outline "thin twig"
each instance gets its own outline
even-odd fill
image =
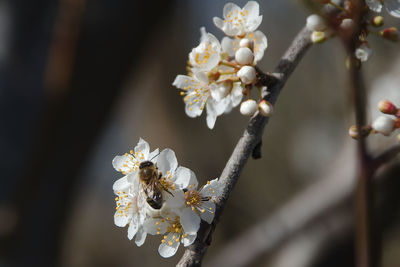
[[[251,119],[243,135],[238,142],[220,177],[220,183],[222,184],[223,191],[221,196],[216,203],[217,207],[214,220],[212,224],[202,223],[195,242],[187,248],[183,256],[177,266],[200,266],[202,259],[210,244],[212,235],[224,207],[238,179],[245,164],[256,146],[261,140],[265,125],[268,123],[268,118],[258,115]],[[280,61],[274,72],[279,74],[279,78],[274,79],[271,83],[264,82],[268,88],[269,94],[264,98],[274,105],[285,83],[311,44],[310,39],[310,31],[304,27],[298,34]],[[259,72],[258,76],[262,78],[267,75]],[[270,79],[264,79],[267,81]]]

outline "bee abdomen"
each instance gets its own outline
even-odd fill
[[[149,197],[146,200],[147,202],[152,208],[157,209],[161,209],[162,205],[162,201],[156,201],[153,199]]]

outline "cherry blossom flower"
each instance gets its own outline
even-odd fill
[[[249,1],[243,8],[241,8],[235,4],[231,3],[227,3],[224,7],[223,12],[223,20],[215,16],[213,20],[215,25],[223,31],[226,35],[231,36],[237,36],[242,37],[251,32],[255,31],[261,23],[262,19],[262,15],[259,15],[259,6],[257,2],[253,1]]]
[[[228,37],[224,37],[221,42],[222,50],[227,53],[231,57],[235,56],[236,51],[241,47],[240,43],[244,40],[248,40],[249,41],[253,44],[253,48],[254,58],[253,64],[255,64],[263,58],[265,49],[268,47],[268,42],[267,38],[264,33],[260,31],[256,31],[254,32],[250,32],[245,35],[242,39],[238,38],[232,39]]]
[[[362,62],[364,62],[368,60],[372,53],[372,49],[368,47],[368,45],[364,43],[361,46],[356,49],[355,54],[356,58],[357,58]]]
[[[160,255],[165,258],[172,257],[177,251],[181,243],[186,247],[190,245],[196,240],[197,234],[198,229],[193,229],[192,225],[182,223],[180,216],[175,213],[171,211],[165,211],[162,215],[156,218],[152,218],[146,221],[145,226],[146,232],[153,235],[164,235],[158,250]]]
[[[201,34],[201,39],[200,43],[197,47],[193,48],[189,55],[189,62],[193,67],[192,71],[194,72],[205,71],[209,71],[216,67],[220,61],[221,46],[220,43],[216,37],[210,33],[206,32],[204,27],[200,28]]]
[[[115,157],[112,162],[113,166],[117,171],[121,172],[125,175],[137,171],[141,162],[149,160],[155,162],[156,158],[159,153],[159,149],[156,149],[150,153],[150,148],[148,143],[144,139],[140,138],[138,143],[134,149],[129,152],[131,153],[126,153],[123,155]]]
[[[400,1],[398,0],[384,0],[382,5],[382,1],[380,0],[365,0],[366,3],[371,10],[379,13],[382,9],[383,4],[384,5],[389,14],[395,17],[400,18]]]

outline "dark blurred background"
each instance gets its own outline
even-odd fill
[[[144,266],[175,265],[183,251],[182,247],[172,259],[162,259],[157,252],[159,238],[150,236],[140,248],[126,238],[127,229],[117,228],[113,222],[115,206],[112,184],[122,176],[111,167],[113,156],[122,154],[134,148],[140,136],[150,143],[151,148],[173,148],[180,164],[193,170],[202,183],[219,176],[248,120],[235,109],[231,114],[219,117],[213,131],[207,128],[204,115],[193,120],[185,115],[183,102],[176,88],[171,85],[176,75],[185,73],[187,55],[199,42],[201,25],[221,39],[223,33],[212,24],[212,17],[221,15],[225,1],[200,0],[151,1],[63,0],[2,0],[0,4],[0,145],[1,155],[0,214],[0,266]],[[348,93],[344,52],[338,39],[332,39],[311,49],[287,83],[276,105],[276,112],[264,134],[261,160],[249,160],[222,216],[204,263],[209,264],[226,245],[257,223],[266,219],[302,191],[323,179],[350,178],[354,168],[354,143],[347,135],[347,129],[353,122],[352,110]],[[280,1],[259,1],[263,20],[260,28],[268,37],[269,46],[259,67],[271,72],[310,12],[297,0]],[[382,98],[389,98],[400,105],[400,68],[399,45],[380,40],[378,36],[369,36],[374,54],[364,66],[366,83],[370,92],[370,119],[377,116],[375,105]],[[382,266],[397,266],[400,259],[400,234],[397,198],[389,198],[399,191],[389,192],[382,189],[383,206],[378,205],[384,222],[377,229],[382,238]],[[343,232],[343,238],[310,262],[301,266],[353,266],[352,233]],[[300,266],[283,263],[281,259],[295,259],[288,248],[293,237],[289,236],[285,242],[251,262],[251,266]],[[378,152],[395,143],[395,137],[372,136],[369,141],[373,151]],[[396,168],[389,173],[389,182],[400,173]],[[400,26],[398,21],[388,18],[387,26]],[[400,189],[398,183],[390,183],[390,189]],[[248,1],[234,1],[241,7]]]

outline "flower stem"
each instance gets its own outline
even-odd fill
[[[327,3],[342,11],[348,13],[348,11],[344,8],[337,4],[331,1],[330,1]]]
[[[241,67],[236,64],[231,62],[223,61],[219,64],[222,65],[223,65],[237,69],[241,69],[239,68]]]

